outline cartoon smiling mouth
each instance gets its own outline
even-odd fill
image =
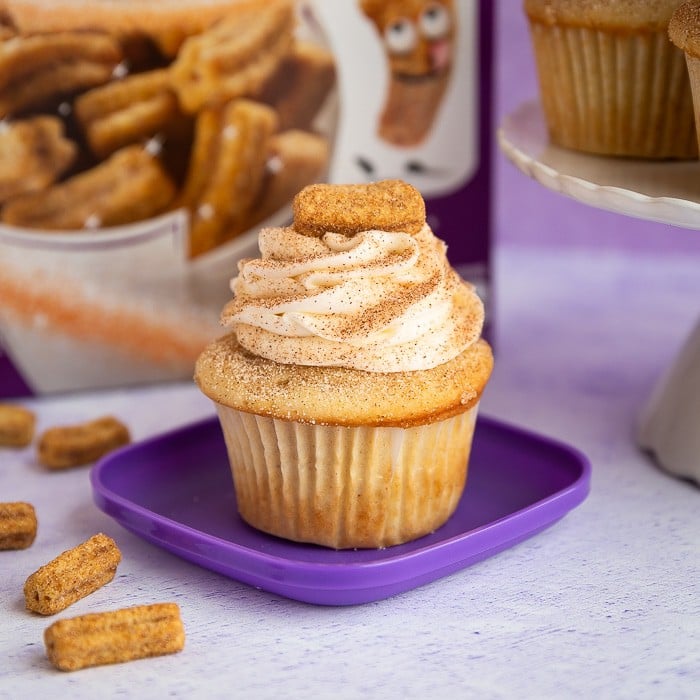
[[[451,69],[453,58],[453,53],[452,42],[447,38],[432,41],[427,45],[425,54],[424,67],[421,72],[403,70],[397,67],[392,71],[395,78],[403,82],[412,83],[428,82],[439,78],[445,75]]]

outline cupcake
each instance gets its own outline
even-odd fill
[[[294,223],[291,227],[263,229],[259,235],[261,258],[240,261],[238,276],[232,280],[233,299],[223,310],[222,321],[232,332],[209,345],[196,362],[195,380],[202,391],[215,402],[229,454],[239,514],[250,526],[283,538],[335,548],[379,548],[406,542],[434,531],[452,515],[463,493],[478,404],[492,369],[491,347],[481,338],[484,309],[472,286],[462,281],[446,260],[446,246],[434,236],[425,221],[425,207],[419,192],[401,181],[385,181],[369,185],[311,185],[294,199]]]
[[[677,8],[669,24],[669,36],[671,40],[680,50],[684,52],[695,106],[694,110],[697,136],[700,143],[700,2],[696,0],[689,2],[685,2]]]
[[[668,40],[668,24],[680,0],[610,0],[604,3],[593,0],[525,0],[524,7],[529,20],[539,80],[542,105],[551,141],[562,147],[598,154],[656,159],[688,159],[698,157],[690,86],[682,52]]]

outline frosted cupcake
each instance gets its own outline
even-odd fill
[[[598,154],[656,159],[685,159],[698,157],[690,86],[682,52],[668,40],[667,29],[672,15],[680,0],[611,0],[604,2],[593,0],[525,0],[524,7],[529,20],[539,79],[542,104],[551,141],[559,146]]]
[[[242,261],[232,287],[234,298],[223,311],[222,320],[233,331],[210,345],[198,359],[195,378],[202,391],[216,403],[231,463],[239,513],[253,527],[284,538],[336,548],[379,548],[412,540],[439,528],[455,510],[463,491],[479,400],[493,368],[490,346],[480,337],[484,316],[483,305],[471,286],[460,279],[446,260],[446,248],[426,225],[423,199],[415,189],[399,181],[386,181],[366,186],[314,185],[303,190],[294,201],[294,226],[261,230],[259,238],[261,258]]]

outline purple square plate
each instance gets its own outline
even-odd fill
[[[456,511],[447,523],[433,533],[412,542],[380,550],[334,550],[282,540],[251,528],[237,516],[234,491],[224,441],[216,418],[211,418],[116,451],[99,462],[90,473],[95,504],[131,532],[192,562],[261,589],[304,602],[327,605],[351,605],[382,599],[450,574],[509,547],[548,527],[585,499],[589,491],[590,465],[582,454],[568,446],[483,416],[478,419],[466,488]]]

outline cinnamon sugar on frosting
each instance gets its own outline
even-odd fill
[[[308,199],[327,202],[326,212],[344,212],[329,220],[330,229],[315,237],[298,231],[296,218],[293,227],[268,229],[260,232],[261,258],[239,262],[239,276],[232,281],[234,299],[223,309],[222,322],[233,329],[241,346],[255,355],[284,364],[348,368],[371,372],[400,372],[429,369],[453,359],[479,338],[484,318],[483,304],[470,285],[465,284],[448,264],[445,244],[437,239],[424,221],[418,232],[376,230],[367,225],[388,218],[396,191],[416,191],[408,185],[380,184],[375,186],[311,186],[298,195],[295,212],[309,213]],[[399,214],[414,210],[411,196],[399,208]],[[355,231],[351,234],[337,232],[338,228]],[[353,196],[360,200],[357,208]]]

